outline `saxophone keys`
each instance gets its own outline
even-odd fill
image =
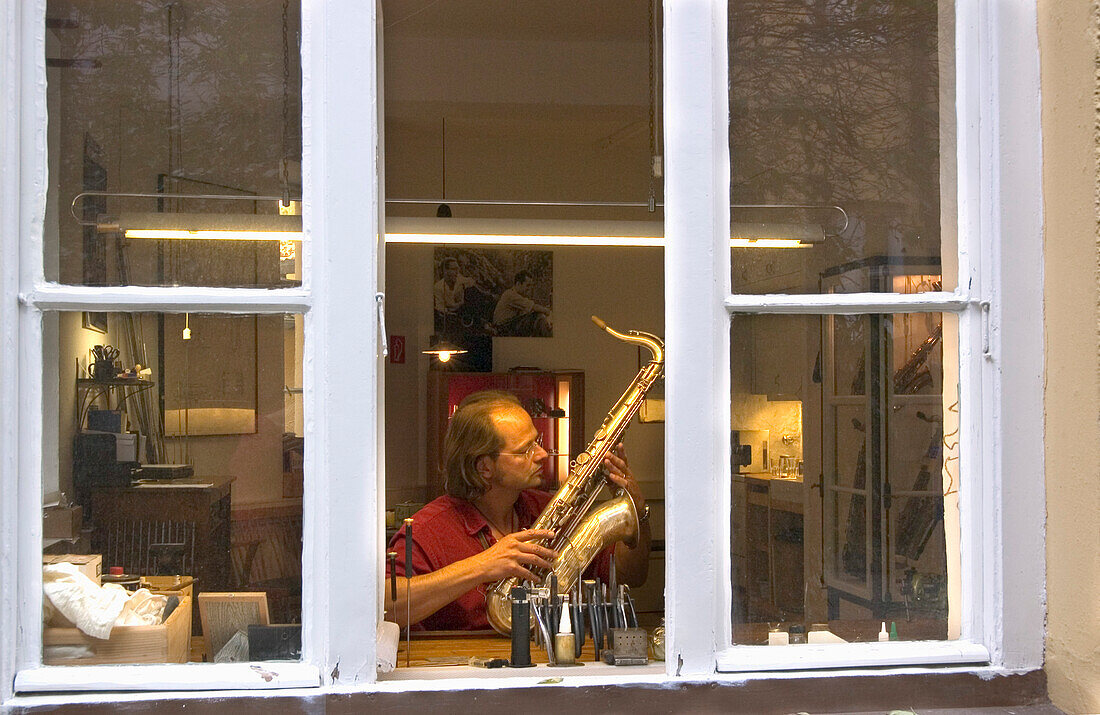
[[[581,452],[577,457],[575,461],[576,465],[583,465],[588,462],[591,457],[587,452]]]

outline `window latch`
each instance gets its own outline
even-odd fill
[[[983,300],[980,304],[982,343],[982,349],[983,357],[988,360],[992,360],[992,355],[990,331],[990,317],[991,303]]]
[[[388,358],[388,336],[385,324],[385,316],[384,301],[385,297],[383,292],[376,292],[375,297],[379,329],[379,333],[382,356]]]

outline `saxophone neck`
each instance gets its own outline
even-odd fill
[[[622,333],[612,328],[594,314],[591,319],[597,326],[619,340],[644,346],[652,352],[652,362],[663,363],[663,341],[658,337],[649,333],[632,330]]]

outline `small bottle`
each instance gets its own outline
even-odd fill
[[[890,627],[889,636],[889,640],[894,641],[898,641],[899,639],[896,623],[896,621],[892,621]]]
[[[806,631],[804,626],[800,624],[795,624],[790,626],[788,630],[789,636],[789,644],[806,644]]]
[[[575,635],[571,625],[568,595],[565,595],[563,603],[558,632],[555,637],[555,657],[556,665],[573,665],[575,661]]]
[[[883,621],[881,625],[881,629],[878,635],[878,642],[887,642],[890,640],[890,636],[887,631],[885,622]]]

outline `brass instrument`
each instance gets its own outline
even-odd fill
[[[531,528],[554,531],[555,539],[537,541],[557,553],[552,572],[537,568],[531,569],[545,587],[549,585],[551,575],[556,575],[558,593],[568,593],[591,561],[606,547],[621,540],[632,546],[637,542],[640,527],[638,513],[631,497],[622,489],[612,498],[593,511],[589,512],[606,482],[603,460],[620,441],[628,425],[639,409],[646,394],[663,373],[663,340],[651,334],[632,330],[624,334],[614,330],[596,316],[591,317],[595,324],[619,340],[644,346],[652,352],[652,359],[641,369],[585,448],[570,465],[569,476]],[[513,577],[496,583],[486,591],[487,618],[495,630],[504,635],[511,633],[511,607],[509,599],[512,588],[519,585],[519,579]]]

